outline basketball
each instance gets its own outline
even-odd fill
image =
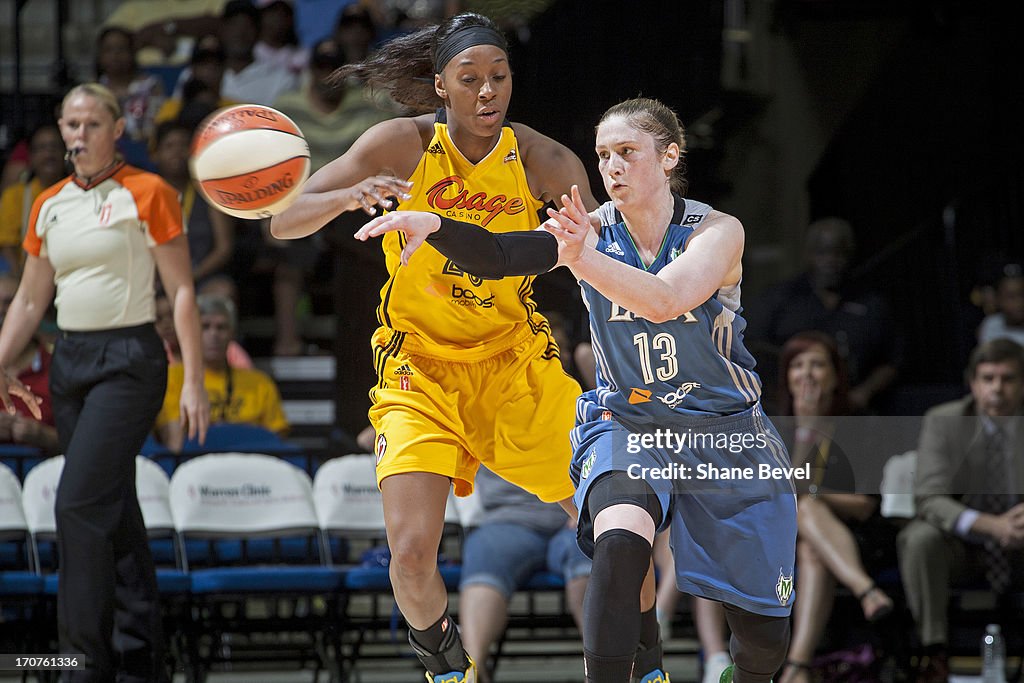
[[[289,117],[270,107],[253,104],[243,104],[222,109],[210,115],[200,126],[193,139],[190,157],[191,174],[209,203],[226,213],[240,218],[255,219],[270,217],[284,211],[297,197],[310,171],[310,158],[308,145],[300,130]]]

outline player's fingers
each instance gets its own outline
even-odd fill
[[[366,194],[362,191],[359,191],[359,195],[358,200],[364,212],[371,216],[376,216],[376,210],[372,203],[368,199]]]
[[[385,195],[391,195],[406,200],[411,199],[411,194],[407,191],[412,188],[412,183],[408,181],[404,181],[391,177],[389,178],[384,178],[382,182],[378,182],[377,186],[383,191]]]
[[[550,216],[557,224],[560,229],[567,233],[572,233],[573,221],[569,218],[560,212],[556,212]]]
[[[399,229],[397,222],[400,216],[400,213],[389,213],[377,217],[369,221],[360,228],[355,234],[356,238],[363,240],[371,237],[375,237],[385,233]]]
[[[584,209],[582,212],[575,202],[579,199],[578,189],[573,185],[574,194],[571,198],[569,195],[562,194],[562,198],[563,208],[574,221],[582,222],[588,214]]]

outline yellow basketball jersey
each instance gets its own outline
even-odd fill
[[[389,278],[382,289],[378,317],[382,326],[398,332],[402,351],[450,360],[471,361],[487,358],[548,327],[531,298],[533,277],[511,277],[498,280],[484,280],[467,274],[433,248],[425,245],[414,254],[408,266],[401,265],[400,256],[405,240],[403,233],[388,233],[383,241]],[[436,122],[434,135],[410,179],[413,183],[412,198],[399,204],[398,209],[428,211],[460,221],[474,223],[496,233],[534,229],[539,225],[542,202],[532,197],[512,127],[504,126],[495,148],[477,164],[470,163],[452,142],[445,122]]]

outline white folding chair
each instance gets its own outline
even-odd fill
[[[881,515],[888,518],[900,518],[913,519],[916,513],[914,497],[916,464],[917,458],[916,450],[891,456],[883,467],[883,476],[880,489],[882,499],[880,507]]]
[[[55,499],[65,460],[63,454],[48,459],[32,468],[25,477],[22,490],[22,501],[26,521],[32,541],[33,560],[36,571],[42,573],[43,566],[40,560],[39,542],[56,542]],[[49,589],[55,590],[55,582]]]
[[[311,480],[303,470],[279,458],[261,454],[219,453],[201,456],[181,463],[172,475],[169,488],[171,512],[182,555],[182,564],[189,572],[192,594],[201,615],[194,627],[192,652],[207,652],[208,660],[223,655],[216,646],[225,634],[237,631],[267,633],[289,630],[309,634],[314,644],[327,629],[328,618],[292,608],[279,612],[285,602],[319,596],[333,602],[342,586],[343,573],[322,564],[318,552],[318,524],[313,502]],[[275,599],[265,601],[272,613],[264,617],[252,616],[244,620],[222,617],[216,604],[269,596]],[[240,544],[240,552],[226,563],[226,556],[215,547],[208,557],[208,566],[198,567],[188,543],[189,539],[204,539],[219,546],[231,541]],[[306,655],[323,664],[314,646]],[[244,653],[231,651],[230,659],[239,659]],[[209,641],[209,648],[199,647],[199,639]],[[252,653],[252,657],[266,657],[266,653]],[[196,660],[195,668],[207,664]]]

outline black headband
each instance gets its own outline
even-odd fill
[[[450,60],[466,49],[480,45],[495,45],[507,53],[508,49],[506,40],[501,33],[487,26],[473,25],[464,27],[453,32],[442,42],[438,44],[435,55],[434,68],[435,73],[440,73]]]

